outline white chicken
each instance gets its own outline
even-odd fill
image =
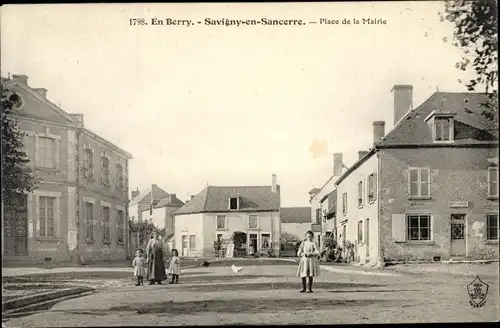
[[[233,272],[235,275],[239,274],[242,270],[244,268],[240,267],[237,267],[233,264],[231,267]]]

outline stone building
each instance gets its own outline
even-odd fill
[[[35,191],[23,196],[23,207],[5,212],[2,233],[4,261],[38,261],[42,260],[61,261],[79,258],[106,259],[125,259],[127,254],[127,237],[128,163],[131,155],[117,146],[85,128],[83,115],[68,113],[47,99],[47,90],[43,88],[33,88],[28,85],[28,75],[13,75],[11,79],[3,79],[3,84],[19,95],[21,100],[14,108],[13,115],[21,131],[25,133],[24,140],[24,149],[30,159],[29,165],[35,174],[41,181]]]

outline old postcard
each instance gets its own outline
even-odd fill
[[[498,46],[496,1],[441,1],[116,4],[56,4],[4,5],[1,9],[2,168],[2,327],[265,325],[481,322],[499,321]]]

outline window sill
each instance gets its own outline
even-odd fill
[[[487,245],[498,245],[499,243],[499,241],[497,240],[486,240],[485,243]]]
[[[410,196],[409,195],[408,200],[430,200],[433,198],[430,196]]]
[[[195,248],[189,248],[188,251],[197,251],[197,249]]]
[[[217,231],[228,231],[228,229],[226,228],[216,228]]]
[[[109,240],[103,240],[102,243],[104,245],[110,245],[111,243],[111,241]]]
[[[39,166],[35,167],[36,170],[38,170],[50,172],[57,172],[61,171],[57,168],[53,168],[41,167],[37,167]]]
[[[407,241],[406,243],[410,245],[433,245],[435,244],[434,241],[420,241],[415,240],[411,241]]]
[[[255,227],[251,228],[253,227],[248,227],[248,230],[259,230],[259,227]]]
[[[362,209],[364,206],[364,204],[360,205],[358,205],[358,209]]]
[[[117,241],[117,245],[124,245],[124,242],[122,241]]]
[[[499,196],[488,196],[487,198],[488,200],[497,201],[499,200]]]
[[[59,242],[60,240],[59,238],[51,236],[39,236],[35,239],[40,242]]]
[[[95,240],[87,238],[86,237],[85,242],[88,244],[94,244]]]
[[[370,205],[375,203],[376,199],[371,199],[373,200],[369,200],[369,203]]]

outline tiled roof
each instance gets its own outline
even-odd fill
[[[169,197],[164,198],[157,203],[154,207],[155,208],[159,208],[167,206],[175,206],[180,207],[184,205],[184,202],[183,202],[176,197],[176,195],[170,194]]]
[[[270,186],[254,186],[234,187],[208,186],[201,191],[201,192],[188,202],[175,213],[176,215],[209,212],[229,212],[229,199],[235,197],[241,197],[240,207],[238,211],[242,212],[263,211],[279,211],[280,207],[280,194],[279,185],[277,191],[273,192]]]
[[[311,207],[282,207],[280,210],[281,223],[311,223]]]
[[[169,194],[165,191],[157,186],[158,185],[153,184],[152,187],[141,193],[130,201],[130,205],[132,205],[136,204],[140,202],[150,202],[150,194],[152,190],[153,192],[153,204],[155,205],[163,199],[169,197]]]
[[[381,147],[393,145],[416,144],[434,144],[431,127],[425,120],[433,111],[438,111],[456,113],[455,120],[455,144],[497,140],[498,135],[497,131],[487,131],[488,123],[485,117],[480,114],[483,110],[482,104],[488,101],[488,97],[486,94],[474,93],[461,93],[437,92],[432,95],[423,103],[414,110],[408,113],[377,145]]]

